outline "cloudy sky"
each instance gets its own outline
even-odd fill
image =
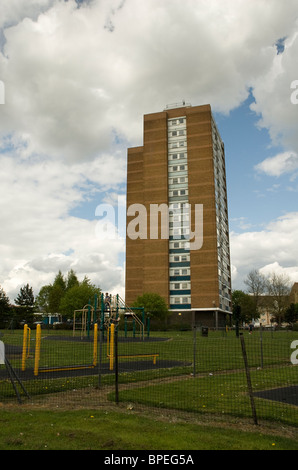
[[[42,285],[52,282],[59,269],[65,274],[73,268],[81,280],[85,275],[105,290],[124,294],[124,274],[125,244],[120,216],[119,223],[120,236],[102,238],[99,207],[105,203],[125,207],[127,147],[142,145],[143,114],[164,110],[165,105],[185,100],[194,106],[210,103],[226,148],[231,249],[234,288],[243,288],[243,278],[255,267],[265,273],[275,272],[288,274],[293,281],[298,281],[298,131],[298,94],[291,86],[298,78],[298,0],[65,0],[0,0],[0,192],[0,284],[12,300],[27,281],[37,294]]]

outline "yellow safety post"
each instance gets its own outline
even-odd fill
[[[23,340],[22,359],[21,371],[25,371],[26,367],[27,352],[28,338],[28,332],[29,328],[28,328],[27,324],[24,325]]]
[[[34,374],[36,377],[38,374],[39,365],[40,355],[41,337],[41,326],[42,325],[38,324],[36,330],[36,340],[35,355]]]
[[[97,355],[98,337],[98,326],[96,322],[94,325],[94,336],[93,353],[93,366],[96,366],[97,362]]]
[[[110,352],[109,356],[110,360],[110,370],[113,370],[114,362],[114,337],[115,325],[112,323],[110,327]]]

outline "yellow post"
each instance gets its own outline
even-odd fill
[[[28,328],[27,324],[24,325],[23,340],[22,358],[22,362],[21,369],[23,371],[25,371],[26,367],[27,349],[28,335]]]
[[[94,337],[93,354],[93,366],[96,366],[97,362],[97,355],[98,337],[98,326],[96,322],[94,325]]]
[[[110,356],[109,354],[110,362],[110,370],[113,370],[114,362],[114,334],[115,326],[112,322],[110,329]]]
[[[36,338],[35,355],[34,374],[36,377],[38,374],[39,365],[40,355],[41,337],[41,326],[42,325],[38,324],[36,330]]]

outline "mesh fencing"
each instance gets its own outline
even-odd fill
[[[52,330],[48,329],[3,331],[1,339],[4,345],[4,359],[0,365],[0,402],[4,403],[17,401],[21,403],[51,400],[54,406],[70,403],[74,408],[82,406],[104,406],[108,403],[122,403],[130,407],[137,405],[221,416],[245,417],[251,419],[256,423],[261,420],[275,420],[298,426],[298,370],[297,366],[298,334],[292,331],[244,331],[237,337],[234,331],[207,331],[198,327],[190,331],[153,332],[143,337],[136,331],[122,331],[115,325],[108,330],[100,331],[95,327],[83,335],[69,330]]]

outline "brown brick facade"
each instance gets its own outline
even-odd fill
[[[135,301],[136,297],[146,292],[154,292],[160,294],[169,305],[169,241],[160,239],[150,239],[149,225],[150,219],[150,204],[168,204],[168,119],[186,115],[187,125],[188,187],[188,196],[192,211],[192,223],[194,223],[194,212],[195,204],[202,204],[204,212],[203,239],[203,247],[199,250],[190,252],[191,278],[191,309],[200,309],[203,316],[203,309],[216,309],[220,308],[219,287],[217,233],[212,126],[212,115],[210,105],[204,106],[175,108],[144,116],[144,146],[128,149],[127,190],[127,205],[128,209],[132,204],[142,204],[146,207],[148,216],[147,239],[141,240],[131,240],[128,236],[126,243],[126,303],[131,304]],[[127,217],[128,225],[134,217]]]

